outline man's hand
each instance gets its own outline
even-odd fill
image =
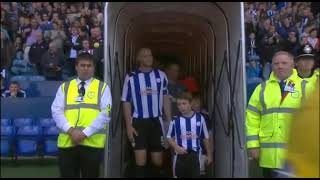
[[[252,148],[248,149],[249,151],[249,156],[256,160],[260,159],[259,158],[260,150],[260,148]]]
[[[81,130],[73,128],[70,132],[70,134],[73,140],[76,144],[80,144],[86,137],[86,136]]]
[[[187,154],[187,150],[182,147],[178,145],[177,144],[174,148],[176,154]]]
[[[131,125],[130,124],[127,128],[127,134],[128,138],[132,143],[134,139],[134,136],[132,135],[138,136],[138,134],[134,127]]]
[[[10,96],[13,97],[17,97],[17,91],[12,91],[11,93],[10,91]]]
[[[207,163],[208,165],[212,163],[213,162],[213,158],[211,154],[212,153],[207,153]]]

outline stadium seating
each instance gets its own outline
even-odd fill
[[[1,131],[2,133],[6,132],[3,127],[11,126],[8,130],[12,129],[12,133],[6,133],[10,135],[3,136],[4,134],[1,135],[1,156],[8,156],[12,155],[12,157],[27,156],[40,156],[44,155],[49,156],[56,156],[58,151],[57,144],[57,139],[59,131],[51,117],[51,107],[54,97],[36,97],[34,98],[1,98]],[[33,82],[37,84],[41,82]]]
[[[18,128],[16,138],[16,156],[33,156],[38,154],[38,145],[40,141],[41,137],[41,128],[37,126],[24,126]]]
[[[19,76],[14,76],[10,78],[10,81],[27,81],[28,79],[28,77],[23,75],[17,75]]]
[[[1,126],[1,156],[7,156],[12,155],[13,149],[13,144],[15,135],[15,131],[13,126]]]
[[[51,126],[44,129],[43,137],[44,139],[43,154],[45,155],[52,156],[56,156],[58,152],[57,143],[57,138],[59,133],[59,129],[55,126]]]
[[[62,81],[18,81],[19,85],[20,83],[20,88],[25,91],[26,91],[27,97],[42,97],[55,96],[57,91],[59,87],[62,83]]]
[[[55,123],[53,119],[51,118],[39,118],[38,123],[39,126],[43,128],[45,128],[55,126]]]
[[[9,119],[1,118],[1,126],[10,126],[11,124],[11,120]]]
[[[11,77],[11,79],[9,80],[14,81],[44,81],[46,80],[44,76],[38,75],[19,75]]]
[[[46,80],[44,76],[36,75],[32,76],[28,76],[28,80],[31,81],[45,81]]]
[[[13,125],[17,128],[23,127],[25,126],[29,126],[33,125],[33,119],[31,118],[15,118],[17,119],[13,119]]]
[[[54,99],[54,97],[36,97],[32,98],[1,98],[1,118],[17,118],[30,117],[31,114],[33,118],[43,117],[51,117],[51,106]]]

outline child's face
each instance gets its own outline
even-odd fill
[[[90,46],[89,41],[86,40],[82,42],[82,45],[84,49],[89,49]]]
[[[192,111],[191,104],[188,100],[184,99],[177,99],[177,105],[179,112],[183,113],[181,114],[186,114]]]
[[[200,99],[193,99],[191,103],[192,109],[193,110],[197,112],[200,112],[201,108]]]
[[[9,87],[10,94],[11,93],[17,93],[19,90],[19,86],[16,84],[11,84]]]

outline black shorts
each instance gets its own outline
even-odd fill
[[[189,151],[188,154],[179,154],[174,155],[173,165],[174,175],[175,176],[179,178],[196,178],[200,177],[200,170],[199,153],[194,151]]]
[[[134,117],[132,124],[133,128],[134,127],[138,134],[138,136],[134,136],[134,141],[132,144],[133,149],[136,150],[141,150],[145,149],[150,152],[162,152],[164,149],[163,144],[164,146],[164,141],[162,121],[161,119],[157,117],[157,118],[136,119]]]

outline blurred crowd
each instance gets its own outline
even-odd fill
[[[319,59],[320,41],[319,35],[320,17],[320,11],[310,4],[313,2],[245,2],[245,22],[247,62],[246,67],[247,79],[248,99],[257,84],[268,79],[271,72],[271,58],[276,51],[283,50],[288,51],[295,56],[297,56],[300,49],[308,44],[313,48],[316,55],[316,59]],[[319,63],[315,66],[319,67]]]
[[[75,74],[74,65],[74,61],[78,54],[84,51],[93,54],[97,63],[103,63],[103,32],[103,14],[104,2],[1,2],[1,70],[5,70],[9,75],[41,75],[45,76],[47,80],[66,80],[72,78]],[[102,69],[98,69],[96,76],[102,78],[103,74]]]

